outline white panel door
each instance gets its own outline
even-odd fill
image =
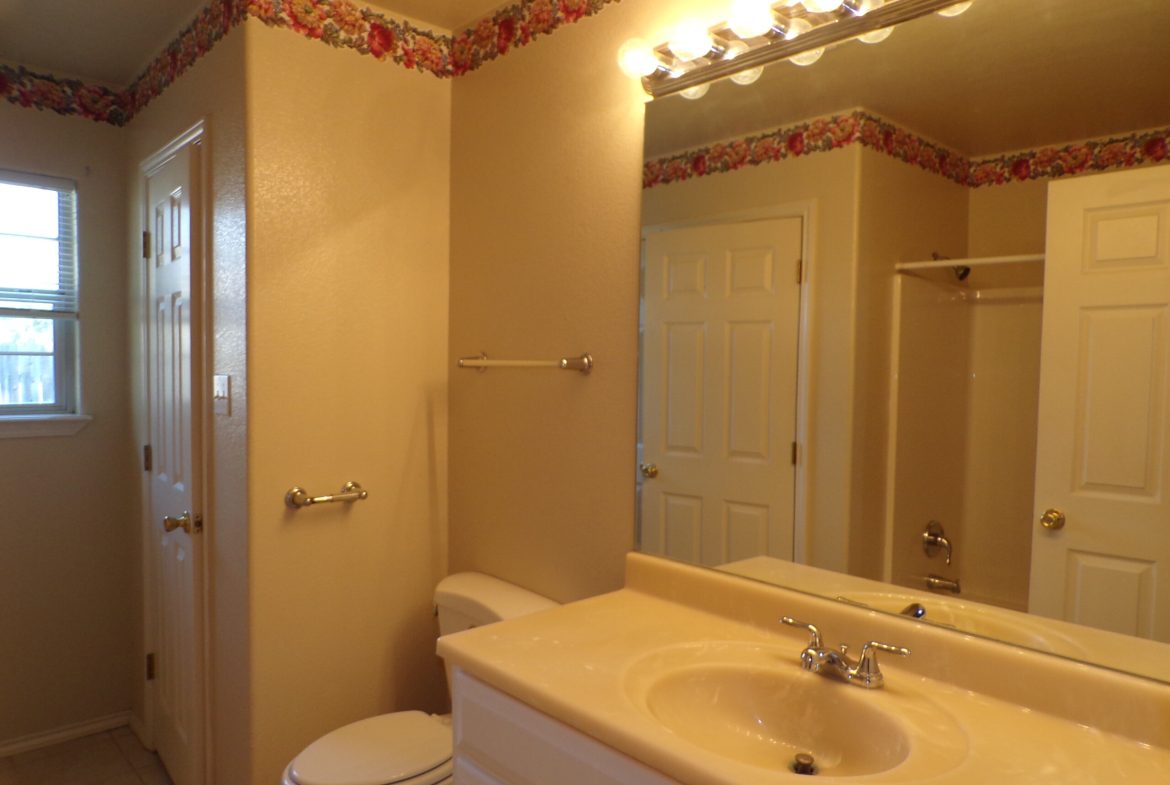
[[[643,466],[654,465],[658,475],[642,479],[639,544],[644,551],[711,565],[763,554],[792,558],[795,473],[792,457],[795,438],[802,220],[787,218],[702,226],[652,233],[646,243],[642,385]]]
[[[1049,508],[1063,513],[1063,528],[1034,527],[1029,609],[1042,614],[1128,634],[1170,642],[1170,419],[1167,414],[1170,361],[1170,166],[1054,182],[1049,190],[1035,513],[1037,522]]]
[[[188,144],[146,173],[146,219],[150,238],[146,262],[148,295],[147,361],[152,459],[150,474],[150,540],[153,550],[153,636],[155,665],[153,734],[156,747],[175,785],[195,785],[203,782],[203,735],[202,542],[199,512],[201,476],[199,346],[201,331],[197,301],[193,296],[193,258],[197,260],[199,237],[192,234],[193,191],[197,184],[199,146]]]

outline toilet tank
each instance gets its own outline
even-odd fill
[[[440,636],[558,606],[556,602],[512,584],[481,573],[465,572],[454,574],[443,579],[436,588],[435,599],[439,621]]]

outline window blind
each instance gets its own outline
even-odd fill
[[[2,246],[5,258],[0,258],[0,316],[12,316],[60,319],[76,319],[79,314],[78,298],[76,186],[70,181],[50,177],[0,170],[0,184],[34,187],[55,193],[57,198],[57,219],[55,236],[35,227],[27,230],[12,225],[13,221],[0,222],[0,237],[10,241]],[[28,263],[12,248],[19,247],[19,241],[55,241],[57,245],[56,281],[32,286],[13,283],[20,280],[19,267]]]

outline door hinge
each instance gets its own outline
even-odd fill
[[[152,448],[149,444],[143,446],[143,461],[144,471],[151,471],[153,462],[152,457]]]
[[[804,266],[803,259],[797,259],[795,268],[796,272],[795,274],[796,284],[799,285],[803,283],[803,274]]]
[[[793,441],[791,445],[791,462],[793,466],[797,466],[798,462],[799,450],[797,442]]]
[[[155,655],[153,652],[146,654],[146,681],[155,680]]]
[[[147,230],[142,232],[142,258],[147,259],[151,258],[152,242],[152,237],[151,232]]]

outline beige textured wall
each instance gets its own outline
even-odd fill
[[[936,175],[864,147],[861,151],[858,234],[858,293],[854,315],[857,323],[857,361],[853,405],[854,447],[850,523],[849,573],[876,579],[881,579],[886,501],[886,477],[889,424],[890,376],[894,266],[899,262],[928,260],[934,251],[953,257],[966,255],[968,211],[968,189]],[[915,541],[898,539],[894,548],[915,547]]]
[[[1045,246],[1047,195],[1048,181],[1035,180],[969,190],[969,224],[968,255],[975,257],[1043,253]]]
[[[214,585],[209,601],[209,644],[214,666],[210,674],[212,776],[217,783],[247,783],[251,757],[249,713],[249,584],[246,479],[247,396],[245,298],[245,159],[243,70],[244,66],[244,36],[236,31],[223,40],[128,126],[130,197],[129,204],[130,252],[124,257],[133,272],[130,292],[141,292],[141,261],[135,251],[141,232],[141,184],[138,165],[200,119],[206,119],[210,182],[205,184],[214,221],[210,245],[212,271],[211,360],[214,372],[232,375],[232,417],[215,417],[210,424],[212,472],[209,479],[215,507],[205,511],[205,552]],[[131,389],[136,401],[135,445],[142,443],[145,428],[141,418],[144,389],[139,362],[131,362]],[[141,347],[141,300],[132,297],[132,358],[138,358]],[[138,658],[132,671],[136,687],[136,712],[141,716],[141,671]],[[140,658],[143,646],[139,629],[135,651]]]
[[[450,116],[452,83],[251,22],[247,22],[248,178],[249,543],[252,614],[252,783],[275,783],[287,762],[313,739],[343,724],[378,713],[409,708],[437,711],[445,706],[442,670],[433,650],[437,630],[432,611],[433,586],[446,574],[447,359]],[[284,492],[295,483],[315,494],[336,492],[346,480],[359,481],[371,494],[363,503],[287,511]]]
[[[129,435],[126,341],[127,280],[123,205],[126,193],[124,136],[113,127],[23,108],[0,102],[0,168],[69,178],[77,182],[80,279],[80,369],[83,412],[95,418],[82,432],[70,437],[0,439],[0,743],[129,710],[133,598],[132,570],[135,560],[134,458]]]
[[[847,557],[850,475],[852,468],[852,395],[854,352],[854,317],[856,238],[856,196],[860,150],[854,147],[648,189],[642,199],[642,222],[648,227],[786,205],[811,208],[810,257],[808,261],[810,376],[809,433],[805,454],[807,477],[808,562],[829,569],[845,570]]]
[[[619,3],[455,81],[452,153],[450,368],[458,356],[484,352],[499,358],[553,358],[590,351],[598,364],[590,377],[559,371],[451,371],[451,569],[484,571],[564,602],[621,586],[624,553],[633,547],[639,209],[643,103],[638,84],[622,74],[611,57],[627,37],[652,33],[665,3]]]

